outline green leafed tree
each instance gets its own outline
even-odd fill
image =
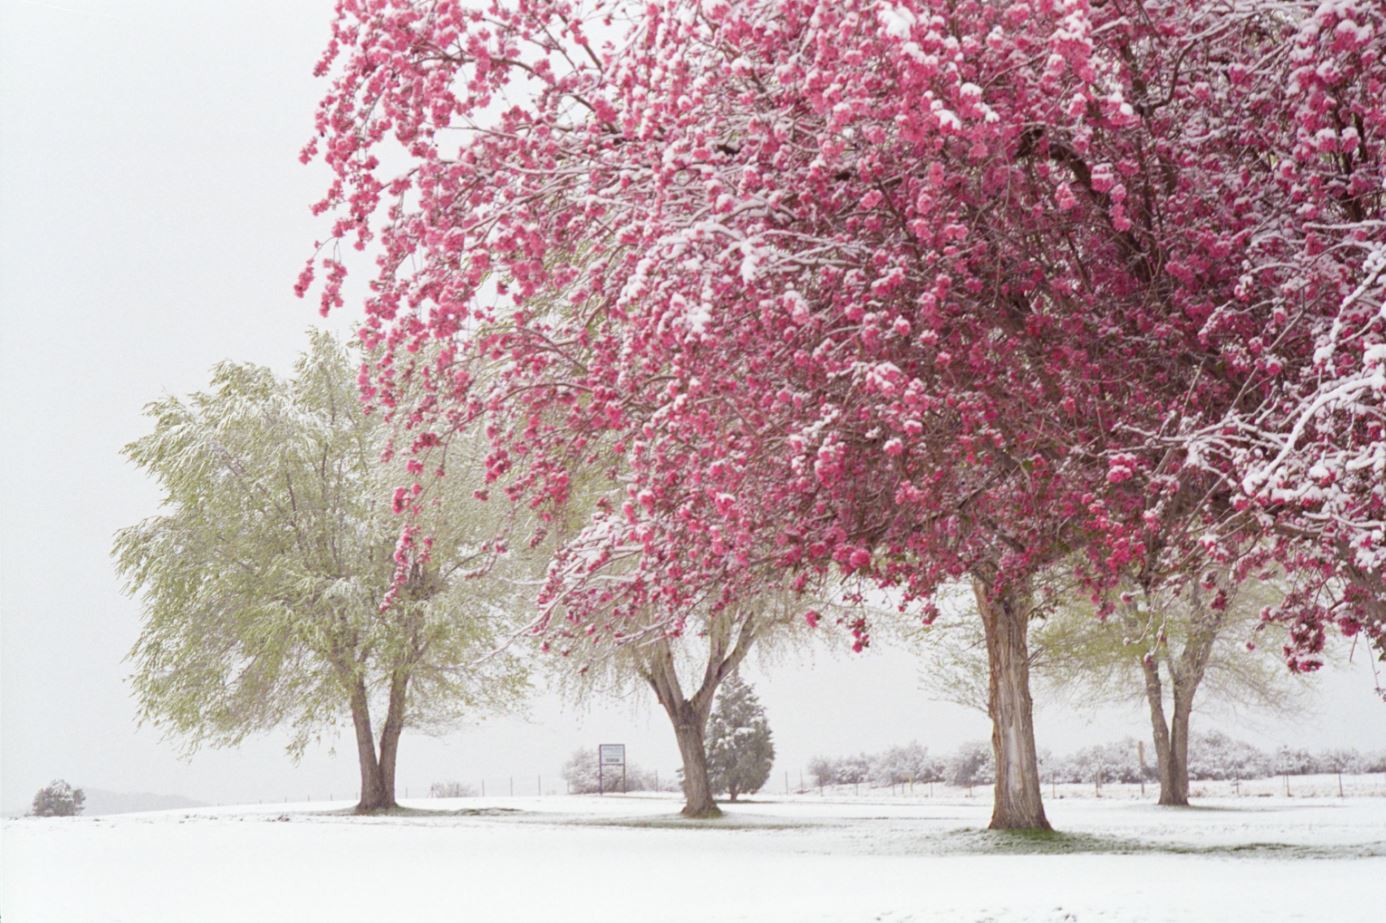
[[[775,754],[772,735],[763,707],[751,686],[743,681],[738,672],[732,672],[724,681],[710,719],[707,740],[707,758],[710,781],[714,791],[725,791],[730,801],[735,802],[739,795],[757,792],[768,780]]]
[[[435,730],[464,715],[510,705],[524,689],[524,673],[500,648],[514,610],[514,565],[488,547],[490,507],[474,498],[466,475],[480,466],[450,447],[459,475],[434,481],[421,498],[409,535],[393,509],[391,487],[400,472],[381,461],[392,435],[387,426],[360,407],[352,352],[325,333],[316,333],[287,381],[261,366],[227,361],[215,366],[209,390],[148,404],[154,430],[125,447],[125,456],[157,480],[164,493],[162,512],[117,533],[113,552],[118,570],[144,604],[143,628],[129,656],[142,718],[185,740],[190,751],[201,745],[234,746],[253,733],[283,726],[291,730],[290,754],[297,759],[307,745],[348,718],[354,731],[361,778],[360,812],[393,808],[399,739],[406,726]]]
[[[1304,683],[1284,669],[1271,638],[1276,629],[1260,619],[1262,609],[1278,601],[1282,589],[1272,574],[1262,581],[1229,582],[1216,568],[1208,567],[1180,583],[1172,579],[1145,589],[1131,581],[1113,600],[1113,612],[1103,621],[1084,590],[1070,583],[1057,568],[1040,580],[1029,649],[1029,666],[1044,692],[1080,708],[1142,698],[1148,710],[1160,787],[1159,804],[1187,806],[1189,794],[1189,741],[1196,694],[1209,708],[1245,706],[1275,711],[1290,708]],[[931,644],[931,665],[925,681],[935,695],[984,710],[987,676],[981,633],[956,614],[965,597],[954,595],[952,611],[918,634]]]

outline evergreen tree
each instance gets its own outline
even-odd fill
[[[710,720],[708,736],[708,765],[710,781],[714,791],[726,791],[730,801],[736,801],[739,795],[758,791],[768,779],[774,759],[774,745],[763,707],[749,684],[745,683],[736,672],[725,680]]]

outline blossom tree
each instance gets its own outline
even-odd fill
[[[1222,474],[1238,507],[1251,504],[1292,547],[1284,556],[1302,583],[1276,615],[1292,622],[1293,642],[1285,648],[1295,669],[1318,667],[1326,626],[1336,623],[1349,635],[1365,630],[1386,651],[1386,214],[1386,8],[1372,2],[1306,4],[1280,54],[1276,78],[1248,119],[1259,116],[1288,129],[1275,135],[1257,129],[1273,167],[1264,188],[1248,200],[1261,205],[1261,223],[1241,259],[1243,274],[1227,314],[1245,317],[1253,359],[1266,376],[1254,394],[1202,429],[1185,434],[1187,463]]]
[[[1110,582],[1163,536],[1206,522],[1225,558],[1256,548],[1279,514],[1239,508],[1230,452],[1192,457],[1201,435],[1260,406],[1280,378],[1304,373],[1307,327],[1255,347],[1279,275],[1247,270],[1233,260],[1294,207],[1275,170],[1303,126],[1282,108],[1285,83],[1305,57],[1326,68],[1379,48],[1381,33],[1362,17],[1335,42],[1299,42],[1315,8],[1310,2],[1090,4],[1084,0],[916,0],[895,5],[857,0],[675,0],[646,4],[539,0],[489,7],[361,0],[341,3],[321,72],[333,76],[305,160],[321,154],[336,178],[319,208],[336,214],[331,236],[299,280],[302,292],[324,271],[323,310],[344,303],[345,243],[377,254],[361,335],[376,357],[362,377],[366,396],[411,429],[416,473],[462,428],[484,424],[492,442],[486,477],[543,517],[567,504],[578,472],[605,473],[612,491],[551,569],[535,631],[583,634],[594,645],[681,636],[693,607],[735,608],[785,571],[801,586],[829,573],[899,588],[930,617],[932,593],[946,580],[970,579],[985,630],[997,771],[993,827],[1044,827],[1031,715],[1026,644],[1033,574],[1080,551],[1091,584]],[[1319,314],[1344,300],[1331,285],[1302,296]],[[857,649],[870,642],[865,619],[846,617]],[[1283,556],[1302,555],[1306,539],[1282,530]]]

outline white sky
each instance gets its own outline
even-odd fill
[[[311,241],[325,232],[306,209],[322,185],[322,175],[297,163],[322,86],[310,77],[332,13],[330,0],[238,0],[222,3],[163,0],[0,0],[0,465],[0,809],[23,809],[36,789],[55,776],[93,788],[180,794],[212,802],[353,795],[357,777],[352,746],[313,749],[296,768],[284,757],[281,737],[260,738],[235,751],[206,751],[186,762],[151,729],[137,730],[122,659],[138,632],[139,607],[121,593],[107,556],[113,531],[156,511],[155,487],[118,456],[120,446],[146,431],[140,407],[162,394],[202,388],[213,363],[224,358],[261,362],[285,371],[317,317],[314,305],[293,298],[291,287]],[[877,648],[857,657],[826,652],[747,669],[768,710],[781,758],[771,788],[796,777],[812,755],[871,750],[917,738],[939,752],[990,733],[982,715],[929,699],[918,682],[919,660],[907,652]],[[432,781],[457,778],[496,791],[514,774],[518,791],[542,774],[548,789],[573,748],[623,740],[633,761],[668,773],[678,765],[672,732],[646,701],[604,704],[576,713],[541,695],[528,719],[497,719],[435,739],[405,734],[399,788],[420,792]],[[1386,746],[1386,707],[1375,697],[1369,661],[1359,653],[1354,666],[1320,677],[1311,703],[1292,719],[1231,715],[1207,721],[1260,744]],[[1040,746],[1059,751],[1148,731],[1147,719],[1133,706],[1088,716],[1041,700],[1037,720]],[[347,330],[350,312],[331,323]]]

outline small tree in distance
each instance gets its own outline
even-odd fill
[[[62,816],[74,816],[80,814],[84,808],[85,796],[82,789],[72,787],[65,780],[56,779],[35,794],[31,811],[32,815],[41,817]]]
[[[727,791],[729,800],[735,802],[739,795],[757,792],[767,781],[774,759],[774,745],[763,707],[751,687],[734,671],[725,681],[710,720],[707,742],[709,776],[713,791]]]
[[[969,795],[974,785],[991,783],[995,778],[995,761],[992,747],[984,741],[976,741],[960,746],[948,764],[946,772],[947,782],[952,785],[969,788]]]

